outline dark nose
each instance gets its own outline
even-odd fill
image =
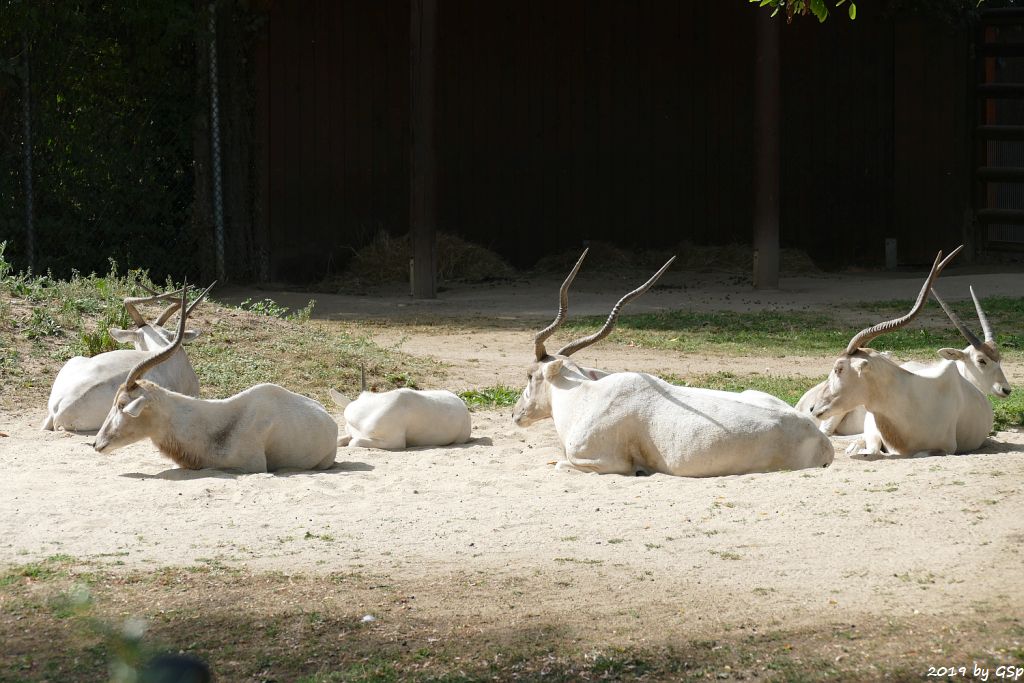
[[[1004,392],[1004,396],[1009,397],[1012,392],[1012,390],[1010,389],[1005,389]]]

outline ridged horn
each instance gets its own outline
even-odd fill
[[[963,322],[958,316],[944,301],[940,296],[937,291],[933,288],[931,293],[954,325],[970,344],[974,348],[981,350],[982,346],[982,342],[978,338]]]
[[[154,324],[161,327],[180,307],[181,303],[176,301],[165,309],[157,319]],[[189,316],[197,305],[202,301],[217,282],[216,280],[210,285],[188,306],[187,313]]]
[[[182,298],[179,304],[181,312],[177,332],[174,339],[170,345],[139,362],[128,374],[124,384],[125,389],[130,390],[137,386],[137,382],[147,371],[165,361],[180,347],[183,339],[188,312],[187,305],[188,284],[181,289]]]
[[[180,295],[181,289],[173,292],[159,293],[154,291],[141,283],[136,283],[144,290],[151,293],[151,296],[145,297],[128,297],[123,300],[124,307],[137,327],[142,327],[147,324],[145,320],[137,310],[136,306],[147,303],[165,300]]]
[[[943,260],[941,251],[938,252],[930,272],[910,312],[903,316],[866,328],[855,335],[849,343],[845,351],[845,355],[852,355],[860,348],[864,347],[872,340],[883,334],[896,330],[910,323],[922,310],[934,282],[944,268],[959,252],[964,246],[960,245],[947,257]]]
[[[615,305],[609,315],[603,327],[595,333],[570,343],[558,350],[556,355],[568,356],[599,341],[609,335],[613,330],[619,314],[622,307],[649,290],[674,261],[677,256],[673,256],[644,284],[622,297]]]
[[[589,251],[588,247],[582,254],[560,288],[559,297],[559,310],[553,322],[545,328],[536,334],[534,341],[536,360],[540,361],[548,355],[544,343],[563,323],[567,313],[568,299],[568,290]]]
[[[994,343],[995,341],[995,337],[990,324],[974,291],[972,285],[969,288],[983,332],[985,342]]]

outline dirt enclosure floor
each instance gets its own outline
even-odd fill
[[[12,565],[64,554],[114,572],[202,565],[319,576],[348,572],[397,589],[346,593],[335,586],[325,600],[348,601],[351,613],[373,615],[383,630],[412,617],[448,624],[438,637],[459,637],[458,624],[479,632],[555,628],[578,647],[659,647],[675,642],[771,631],[848,634],[814,641],[822,661],[857,660],[864,679],[884,678],[885,661],[909,662],[911,676],[927,676],[927,666],[1020,664],[1024,632],[1024,433],[999,432],[977,454],[869,461],[848,457],[838,441],[836,461],[827,469],[698,480],[665,476],[621,477],[554,471],[560,451],[551,421],[520,430],[511,423],[510,410],[474,412],[473,441],[463,446],[390,452],[342,448],[331,471],[248,475],[212,470],[178,470],[146,442],[103,456],[88,447],[89,436],[37,431],[44,407],[36,413],[0,414],[0,563]],[[451,388],[521,383],[531,354],[531,325],[553,314],[557,280],[497,287],[467,287],[443,294],[440,302],[415,304],[398,293],[377,298],[280,292],[225,291],[223,301],[266,296],[297,307],[316,297],[318,316],[373,320],[376,340],[448,362]],[[649,293],[633,308],[827,308],[854,288],[849,277],[784,280],[782,292],[760,294],[710,275],[704,281]],[[678,373],[732,371],[824,375],[833,359],[691,356],[605,344],[581,353],[594,366]],[[980,274],[943,277],[943,292],[966,292],[968,280],[987,295],[1024,296],[1024,276]],[[628,282],[581,280],[571,313],[603,315]],[[863,277],[856,300],[910,298],[921,282],[914,277]],[[475,320],[465,330],[391,327],[379,321],[387,316]],[[1010,366],[1009,381],[1020,384],[1023,368]],[[874,642],[856,638],[857,629],[881,636]],[[758,678],[756,664],[744,675]]]

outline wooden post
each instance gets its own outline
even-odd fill
[[[22,90],[23,96],[23,183],[25,202],[25,208],[26,253],[29,272],[35,274],[36,262],[35,228],[34,223],[33,155],[31,121],[32,117],[30,73],[30,42],[27,32],[22,34],[23,58]]]
[[[780,52],[779,21],[772,18],[770,11],[757,11],[755,94],[755,181],[754,234],[753,238],[754,256],[753,282],[756,289],[777,289],[779,280],[779,242],[780,144]]]
[[[437,262],[436,237],[436,172],[434,111],[435,93],[435,52],[437,0],[410,0],[411,48],[410,53],[411,88],[410,97],[411,145],[410,172],[411,176],[410,219],[410,234],[413,260],[412,273],[412,290],[414,298],[435,298]]]

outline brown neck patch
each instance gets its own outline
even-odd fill
[[[203,465],[200,457],[186,449],[184,445],[172,437],[168,437],[163,440],[155,443],[161,453],[172,460],[180,467],[185,469],[196,470],[202,469]]]
[[[907,454],[908,450],[907,444],[895,423],[876,413],[877,414],[873,414],[876,425],[882,437],[884,443],[891,452],[903,455]]]

